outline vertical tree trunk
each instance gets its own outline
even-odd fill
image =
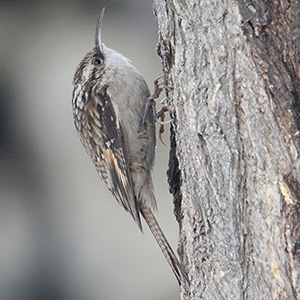
[[[190,286],[184,285],[181,292],[182,299],[300,299],[300,182],[299,137],[300,117],[299,29],[299,1],[265,1],[259,0],[219,1],[153,0],[154,11],[157,18],[159,34],[158,53],[161,57],[166,81],[169,110],[172,117],[170,163],[168,175],[171,190],[175,200],[175,212],[181,226],[179,251],[190,279]]]

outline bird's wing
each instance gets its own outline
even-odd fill
[[[111,98],[107,91],[107,87],[105,85],[95,96],[90,95],[89,99],[90,103],[86,105],[87,115],[88,117],[87,122],[90,134],[89,140],[91,152],[90,154],[100,176],[104,181],[106,185],[118,201],[132,216],[142,231],[139,211],[136,200],[129,168],[128,148],[125,131],[122,127],[112,103]]]

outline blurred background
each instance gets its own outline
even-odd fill
[[[127,56],[144,76],[152,92],[153,80],[162,73],[160,60],[156,53],[157,33],[156,19],[153,15],[151,1],[129,0],[100,1],[96,0],[82,1],[2,1],[0,5],[0,226],[0,300],[119,299],[179,299],[179,290],[176,280],[149,231],[144,224],[144,234],[141,234],[129,214],[123,210],[102,183],[79,141],[73,125],[71,105],[72,80],[75,69],[81,59],[94,44],[94,32],[98,15],[102,7],[106,7],[103,30],[103,41],[107,46],[117,50]],[[158,143],[154,181],[159,209],[158,220],[176,251],[178,227],[173,214],[172,198],[169,194],[166,179],[168,148]],[[168,128],[163,139],[168,142]]]

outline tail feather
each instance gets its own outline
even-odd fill
[[[187,281],[188,283],[188,277],[173,251],[161,229],[157,221],[150,208],[143,204],[141,204],[140,207],[140,211],[143,217],[147,223],[162,252],[175,275],[175,276],[178,281],[179,285],[181,285],[182,277],[180,276],[183,276]]]

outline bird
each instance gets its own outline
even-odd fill
[[[103,8],[98,18],[95,35],[95,43],[93,48],[86,54],[77,67],[73,80],[73,91],[72,104],[74,123],[81,142],[92,161],[100,177],[104,182],[106,186],[120,204],[132,217],[142,232],[141,215],[146,222],[180,285],[183,277],[187,280],[188,278],[181,264],[174,253],[158,223],[153,213],[157,207],[154,192],[151,172],[154,164],[156,139],[155,134],[155,127],[154,108],[146,105],[150,94],[148,86],[139,71],[134,67],[129,59],[116,51],[105,46],[101,41],[102,26],[105,8]]]

